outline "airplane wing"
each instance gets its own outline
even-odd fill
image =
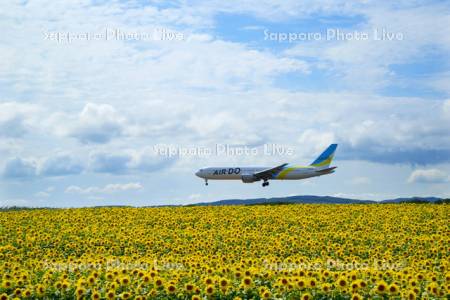
[[[284,167],[288,165],[288,163],[284,163],[284,164],[277,166],[273,168],[266,169],[262,171],[257,172],[253,174],[257,179],[267,180],[273,178],[273,176],[277,174],[281,171],[282,171]]]

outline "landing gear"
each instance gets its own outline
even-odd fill
[[[268,181],[264,181],[262,184],[263,188],[264,187],[269,185],[269,182]]]
[[[209,180],[205,179],[205,185],[208,186],[208,181]]]

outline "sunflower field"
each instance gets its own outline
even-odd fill
[[[450,211],[448,205],[418,204],[362,204],[358,205],[299,205],[195,207],[44,209],[9,211],[0,212],[0,299],[229,299],[450,299]]]

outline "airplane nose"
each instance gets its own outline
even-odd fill
[[[197,171],[195,174],[196,176],[201,177],[200,175],[200,171]]]

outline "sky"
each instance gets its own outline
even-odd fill
[[[5,1],[0,5],[0,205],[71,207],[106,205],[128,205],[137,206],[193,203],[235,198],[277,197],[295,195],[324,195],[377,200],[413,196],[450,197],[450,3],[446,1],[332,1],[328,0],[240,1],[93,1],[77,0],[59,1],[38,0],[34,1]],[[214,181],[207,186],[193,173],[204,166],[275,166],[284,163],[307,165],[331,143],[339,143],[334,163],[338,168],[335,174],[299,181],[272,181],[269,187],[232,181]]]

